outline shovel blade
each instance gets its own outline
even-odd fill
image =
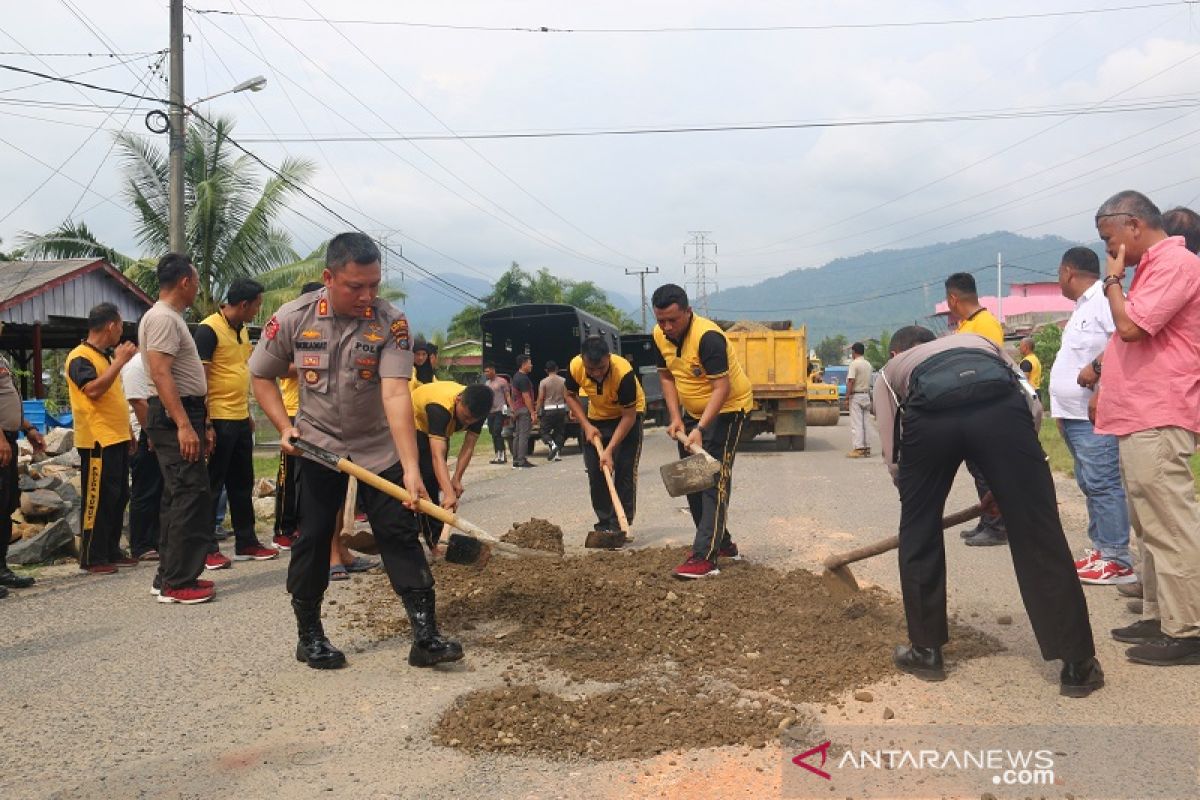
[[[666,489],[671,498],[706,490],[716,485],[720,472],[720,464],[701,453],[661,466],[660,472]]]

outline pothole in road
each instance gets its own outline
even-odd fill
[[[435,563],[442,629],[463,638],[469,646],[491,648],[516,658],[525,669],[505,673],[505,686],[469,692],[444,714],[434,731],[438,742],[471,750],[558,757],[632,758],[673,750],[738,744],[761,745],[792,723],[798,704],[826,701],[892,674],[891,647],[906,640],[901,604],[880,589],[867,589],[848,598],[832,597],[818,576],[802,569],[785,573],[755,563],[722,563],[719,578],[685,582],[672,578],[669,571],[687,554],[675,548],[593,553],[565,559],[494,559],[483,569]],[[408,635],[408,623],[384,575],[372,576],[355,588],[355,599],[341,603],[344,620],[374,641]],[[948,654],[958,663],[1003,649],[995,639],[966,626],[953,624]],[[548,669],[559,671],[582,690],[572,695],[557,694],[536,684]],[[605,684],[583,692],[582,682]],[[504,636],[495,636],[496,625],[503,624]]]

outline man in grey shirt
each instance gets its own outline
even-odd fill
[[[874,393],[882,450],[900,493],[899,557],[901,585],[911,646],[897,646],[892,659],[898,668],[925,680],[945,679],[941,648],[948,641],[945,552],[941,516],[959,466],[968,458],[977,465],[996,497],[984,496],[985,507],[999,502],[1009,515],[1010,548],[1021,595],[1044,659],[1062,659],[1060,694],[1083,698],[1103,685],[1103,674],[1097,661],[1087,607],[1058,514],[1054,483],[1034,425],[1042,410],[1035,396],[1023,389],[1012,362],[995,343],[977,334],[965,333],[938,339],[926,328],[910,326],[895,332],[891,341],[892,360],[881,371]]]
[[[559,368],[556,362],[552,360],[546,363],[545,368],[547,375],[539,384],[536,407],[541,421],[541,437],[548,449],[547,461],[561,461],[560,453],[564,442],[566,422],[568,413],[565,397],[565,379],[559,375]]]
[[[142,316],[139,326],[139,342],[150,379],[146,431],[157,455],[163,481],[159,568],[152,590],[160,602],[192,604],[210,601],[215,594],[211,581],[198,580],[203,571],[213,526],[213,507],[204,455],[213,445],[213,432],[207,417],[205,372],[193,340],[182,314],[196,299],[199,277],[188,256],[170,252],[157,263],[156,272],[160,291],[158,302]]]

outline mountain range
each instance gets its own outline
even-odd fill
[[[914,322],[923,323],[944,296],[943,282],[948,275],[961,271],[974,273],[981,296],[997,294],[997,255],[1002,259],[1003,295],[1015,283],[1055,281],[1061,254],[1076,243],[1058,236],[1027,237],[1002,230],[961,240],[912,248],[870,252],[834,260],[818,268],[795,269],[752,285],[727,289],[708,296],[708,315],[717,319],[789,320],[808,327],[810,346],[826,336],[842,334],[853,340],[869,338]],[[404,283],[407,298],[403,304],[416,330],[427,336],[447,328],[450,320],[467,302],[431,278]],[[484,278],[447,273],[440,277],[481,298],[493,289]],[[635,318],[640,314],[638,297],[603,286],[612,302]]]

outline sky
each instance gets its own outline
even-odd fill
[[[234,117],[234,137],[271,165],[291,155],[316,162],[313,194],[360,229],[388,233],[388,242],[430,272],[493,279],[514,262],[635,295],[639,281],[625,269],[660,268],[647,282],[683,281],[689,231],[707,230],[719,288],[743,285],[842,256],[948,241],[998,230],[1092,241],[1094,209],[1108,196],[1127,187],[1143,190],[1163,207],[1200,203],[1200,6],[1127,0],[1042,0],[1038,2],[645,2],[373,2],[366,0],[192,0],[192,8],[238,14],[185,12],[186,98],[192,102],[260,74],[268,79],[262,92],[226,95],[196,106],[205,115]],[[0,71],[0,238],[10,247],[22,231],[44,232],[72,216],[120,251],[140,255],[111,137],[122,128],[165,150],[165,137],[147,131],[142,118],[155,104]],[[166,98],[165,78],[149,71],[157,55],[119,63],[107,53],[147,53],[168,46],[167,3],[150,0],[49,0],[6,7],[0,22],[0,63],[66,76],[126,91]],[[832,127],[541,138],[461,139],[479,133],[611,130],[819,122],[843,122]],[[280,221],[302,255],[347,225],[314,202],[300,197]],[[913,124],[843,124],[998,114],[1008,118]],[[958,23],[996,15],[1037,17]],[[487,30],[544,27],[551,32]],[[445,139],[402,141],[428,133]],[[368,141],[311,141],[354,136]],[[105,57],[48,55],[92,52]]]

